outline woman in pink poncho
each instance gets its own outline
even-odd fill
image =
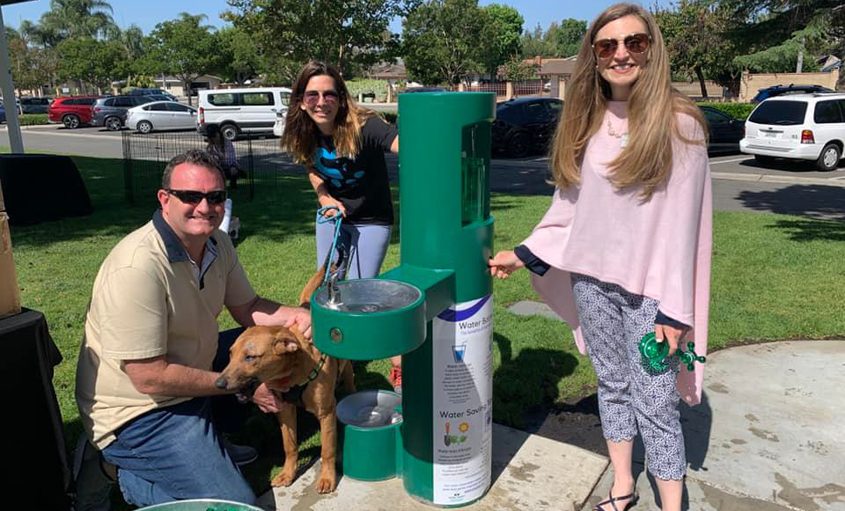
[[[700,400],[702,377],[700,363],[692,373],[674,363],[673,370],[654,376],[643,368],[637,346],[642,336],[651,331],[675,353],[681,340],[694,340],[697,354],[706,354],[710,270],[712,205],[704,120],[697,106],[671,88],[668,59],[662,35],[652,16],[638,5],[616,4],[599,15],[589,29],[579,53],[573,78],[567,89],[564,111],[551,151],[551,162],[556,188],[550,208],[531,235],[513,251],[500,251],[490,262],[490,274],[503,279],[519,268],[528,267],[537,292],[573,329],[579,349],[588,353],[598,378],[599,411],[615,478],[608,499],[595,506],[598,511],[624,511],[637,502],[631,464],[633,439],[639,431],[645,445],[648,469],[656,480],[663,511],[680,510],[686,461],[677,405],[681,397],[694,405]]]

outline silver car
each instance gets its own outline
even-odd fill
[[[155,130],[167,130],[196,129],[196,109],[189,106],[171,101],[156,101],[132,108],[127,111],[126,126],[145,134]]]

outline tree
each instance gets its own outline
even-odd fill
[[[657,10],[654,14],[665,40],[674,75],[681,75],[688,79],[694,78],[699,81],[702,97],[708,97],[705,82],[706,77],[738,93],[740,69],[733,61],[737,51],[734,44],[725,34],[734,24],[729,11],[712,0],[682,0],[670,9]]]
[[[536,73],[534,66],[524,61],[518,57],[513,57],[503,65],[504,77],[507,81],[516,82],[525,81],[535,77]]]
[[[524,19],[514,7],[497,4],[492,4],[480,9],[483,22],[482,35],[479,43],[480,59],[484,66],[485,71],[491,78],[496,76],[499,67],[510,59],[521,54],[521,36]]]
[[[211,31],[211,27],[200,23],[207,17],[203,15],[193,15],[181,12],[178,19],[166,21],[156,25],[149,38],[148,65],[151,69],[157,67],[156,72],[171,74],[180,80],[191,105],[190,87],[193,81],[198,77],[209,72],[219,66],[220,56],[218,41]]]
[[[410,13],[403,24],[403,51],[405,55],[405,64],[410,78],[428,84],[446,83],[457,84],[470,73],[480,70],[482,66],[478,61],[478,42],[482,32],[483,26],[476,0],[430,0]]]
[[[58,56],[58,75],[61,80],[79,80],[83,89],[86,82],[95,85],[98,93],[105,89],[109,90],[112,80],[125,74],[127,61],[121,47],[117,43],[100,41],[88,38],[77,38],[64,40],[56,48]]]
[[[220,72],[226,80],[233,81],[241,85],[248,79],[257,75],[262,64],[262,60],[255,43],[251,35],[236,27],[231,27],[220,30],[217,34],[222,59]]]
[[[580,49],[582,42],[587,30],[587,23],[586,21],[569,18],[564,20],[555,30],[550,38],[554,46],[556,56],[565,57],[576,55]]]
[[[48,47],[54,47],[66,39],[79,38],[88,38],[95,39],[104,37],[116,28],[111,15],[113,11],[111,6],[106,0],[51,0],[50,9],[42,15],[37,26],[31,25],[26,28],[36,44]]]
[[[253,37],[260,54],[269,62],[290,69],[292,75],[305,62],[311,59],[321,60],[347,72],[354,66],[367,66],[379,60],[398,45],[398,40],[389,33],[388,29],[390,21],[418,3],[418,0],[229,0],[229,5],[234,9],[225,13],[226,19],[232,21],[234,26]]]
[[[552,56],[556,55],[556,49],[553,43],[549,39],[547,34],[538,23],[532,31],[526,31],[523,35],[521,43],[522,49],[522,55],[527,58],[541,56]],[[550,27],[550,31],[554,26],[556,29],[556,23],[553,22]]]
[[[822,55],[845,52],[845,11],[840,0],[720,0],[720,6],[728,10],[733,19],[738,20],[736,28],[727,35],[741,51],[735,62],[740,65],[754,71],[793,71],[800,54]]]

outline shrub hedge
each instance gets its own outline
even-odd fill
[[[756,105],[749,103],[736,103],[714,102],[701,102],[697,105],[704,106],[710,106],[726,113],[737,119],[744,120],[748,117]]]

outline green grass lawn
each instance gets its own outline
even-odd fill
[[[715,217],[710,343],[713,350],[740,343],[785,339],[845,337],[845,242],[845,223],[771,214],[718,212]],[[74,218],[27,227],[12,227],[12,239],[23,306],[45,313],[51,333],[65,359],[56,369],[54,384],[71,446],[80,429],[73,393],[76,359],[82,336],[86,305],[99,264],[119,239],[148,220],[156,204],[152,201],[131,207],[124,202],[121,160],[74,157],[87,185],[96,211],[89,217]],[[536,299],[525,271],[495,283],[495,327],[494,420],[519,428],[524,411],[587,395],[594,390],[594,374],[587,359],[578,354],[565,323],[541,317],[519,317],[506,310],[515,301]],[[292,303],[315,266],[313,219],[315,208],[314,194],[304,176],[285,176],[270,183],[257,183],[255,200],[235,199],[234,214],[242,220],[238,253],[257,292],[284,303]],[[491,206],[496,219],[495,250],[514,247],[530,232],[547,208],[549,197],[511,195],[494,195]],[[358,388],[388,387],[386,361],[356,365]],[[388,269],[398,265],[398,228],[383,268]],[[316,434],[304,443],[303,459],[316,455]],[[221,317],[221,328],[235,326],[229,315]],[[272,421],[256,426],[273,433]],[[273,448],[280,452],[279,444],[272,440]]]

